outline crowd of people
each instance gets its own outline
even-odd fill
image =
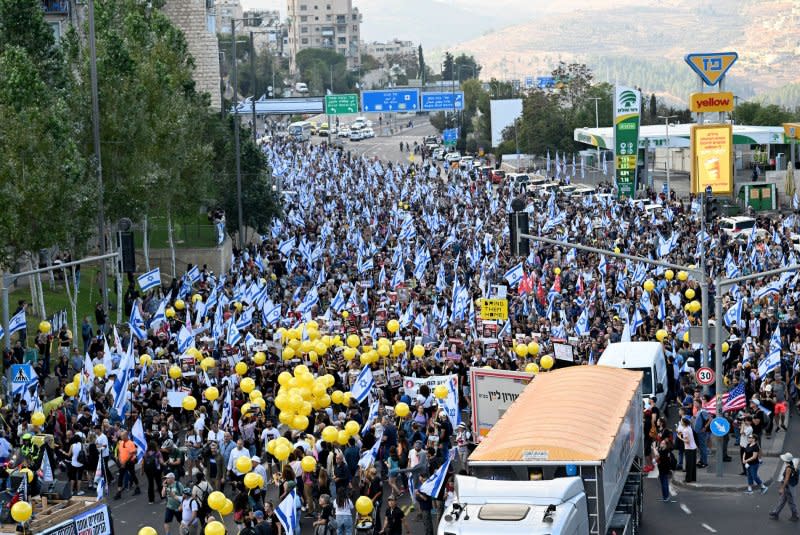
[[[513,199],[510,184],[495,185],[477,169],[444,168],[425,157],[413,163],[389,164],[324,146],[276,140],[261,146],[288,194],[270,233],[234,253],[224,274],[193,265],[170,285],[129,289],[128,325],[103,325],[71,358],[59,353],[56,395],[49,399],[45,379],[51,370],[38,366],[39,384],[15,393],[14,403],[4,408],[0,457],[40,471],[43,458],[65,471],[74,493],[108,491],[112,501],[129,491],[165,508],[163,533],[195,533],[227,511],[242,534],[278,534],[309,525],[320,535],[374,532],[389,535],[409,534],[408,511],[397,503],[407,493],[427,535],[434,533],[436,514],[452,494],[452,476],[431,483],[432,475],[461,471],[475,442],[468,422],[470,366],[545,373],[538,365],[556,342],[572,345],[574,361],[555,365],[594,365],[608,343],[659,340],[667,351],[668,405],[681,413],[677,433],[654,404],[645,413],[649,465],[658,467],[667,502],[669,474],[683,468],[688,482],[708,460],[709,425],[714,407],[693,382],[693,371],[702,363],[701,342],[690,337],[691,327],[701,325],[700,282],[691,272],[703,257],[712,280],[709,293],[723,292],[723,319],[731,335],[724,344],[725,412],[733,424],[730,452],[736,447],[751,490],[761,486],[756,463],[760,437],[785,431],[789,411],[800,410],[796,356],[800,350],[797,272],[765,277],[722,290],[714,287],[713,277],[748,274],[797,263],[793,236],[800,221],[794,214],[759,218],[754,229],[735,237],[714,223],[702,232],[700,200],[651,197],[660,209],[646,209],[644,200],[616,200],[612,185],[600,185],[597,195],[568,196],[557,191],[523,196],[532,234],[553,238],[564,246],[531,241],[529,256],[512,257],[507,217]],[[571,249],[568,242],[689,267],[687,272]],[[480,300],[499,291],[508,297],[508,321],[481,319]],[[453,375],[456,387],[406,389],[403,379]],[[27,454],[32,435],[51,434],[52,444]],[[19,351],[7,354],[4,363],[22,362]]]

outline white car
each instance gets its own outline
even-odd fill
[[[443,148],[438,148],[433,151],[432,155],[433,159],[440,161],[444,160],[445,158],[445,153]]]
[[[445,161],[449,164],[451,164],[455,162],[460,162],[461,158],[461,156],[460,152],[456,151],[454,152],[448,153],[445,157]]]
[[[357,117],[351,124],[351,129],[360,129],[365,127],[368,126],[367,121],[367,119],[363,117]]]
[[[471,169],[474,165],[474,160],[472,156],[464,156],[460,158],[459,164],[460,168],[465,169]]]
[[[375,137],[375,133],[373,129],[371,127],[367,127],[362,130],[364,139],[373,138]]]
[[[342,138],[349,138],[351,134],[351,130],[347,127],[343,127],[341,128],[340,128],[337,134],[337,137]]]
[[[753,217],[739,216],[720,218],[719,223],[720,229],[732,238],[747,239],[749,234],[756,225],[756,221]],[[756,237],[763,238],[767,233],[765,229],[756,228]]]
[[[355,141],[365,139],[364,133],[364,129],[355,129],[350,132],[349,138],[351,141]]]

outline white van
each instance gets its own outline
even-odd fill
[[[661,409],[665,407],[668,387],[667,365],[664,350],[662,344],[657,342],[621,342],[610,344],[599,358],[598,365],[639,371],[643,372],[642,391],[643,398],[655,395],[656,399],[656,405]]]

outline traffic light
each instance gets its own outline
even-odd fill
[[[530,240],[527,238],[517,238],[521,234],[529,234],[529,214],[524,211],[525,205],[525,201],[519,198],[512,200],[512,211],[509,215],[510,247],[512,256],[528,256],[530,249]]]
[[[717,199],[713,197],[707,197],[705,200],[705,218],[706,224],[712,224],[720,215],[720,210],[719,203]]]

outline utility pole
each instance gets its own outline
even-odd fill
[[[660,116],[659,114],[658,119],[664,119],[665,123],[667,144],[666,172],[667,192],[667,202],[669,203],[671,197],[671,193],[670,170],[672,164],[671,155],[671,143],[669,131],[669,120],[677,117],[677,115],[672,115]]]
[[[239,246],[240,250],[244,250],[244,231],[242,207],[242,184],[241,173],[240,150],[240,129],[238,113],[238,88],[237,47],[235,29],[236,20],[232,18],[231,23],[232,46],[233,84],[234,131],[235,151],[235,159],[237,195],[238,228]]]
[[[252,101],[252,130],[254,143],[257,143],[257,120],[256,109],[257,87],[255,65],[255,56],[254,35],[254,31],[249,31],[250,43],[250,64],[253,96]]]
[[[595,105],[595,109],[596,129],[599,129],[599,114],[598,101],[602,99],[599,97],[590,97],[589,100],[594,100]],[[599,142],[596,149],[597,157],[597,163],[596,161],[598,172],[600,168],[600,149]]]
[[[100,135],[100,121],[97,66],[95,33],[94,0],[89,0],[88,4],[90,64],[93,146],[95,158],[95,166],[97,178],[99,199],[98,210],[98,235],[100,256],[104,257],[106,253],[105,218],[104,207],[104,188],[102,170]],[[102,304],[104,313],[108,314],[107,266],[105,260],[102,260],[100,266],[101,275],[100,290],[102,294]]]

